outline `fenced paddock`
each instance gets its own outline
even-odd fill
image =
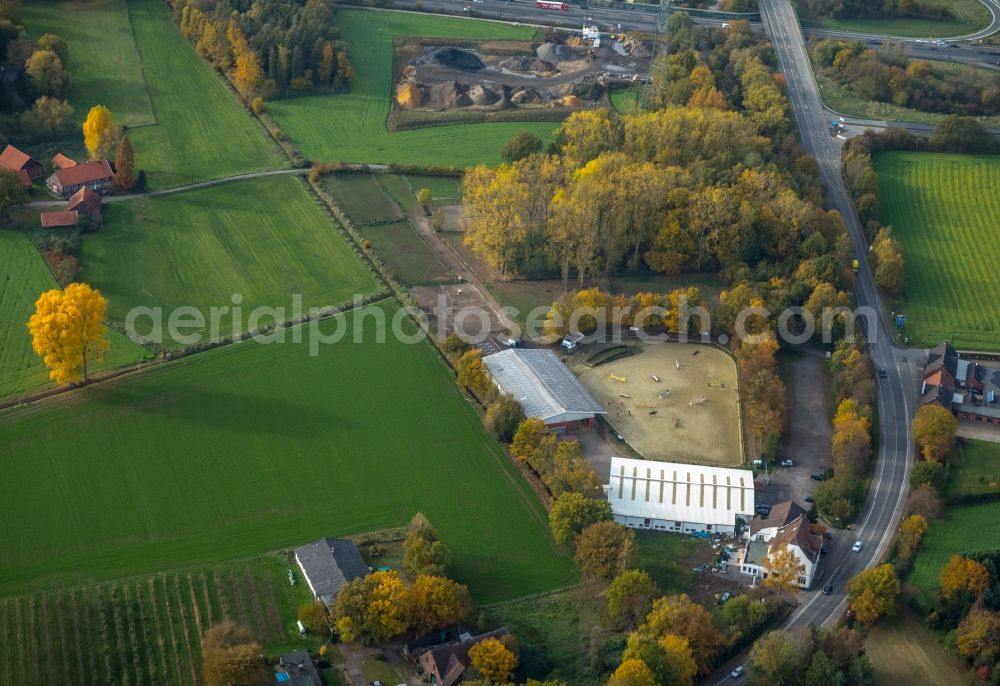
[[[635,350],[633,355],[591,367],[580,365],[576,370],[583,384],[608,411],[607,420],[622,438],[645,458],[689,461],[718,465],[736,465],[743,461],[740,437],[740,418],[736,364],[726,353],[712,346],[668,342],[649,345]]]

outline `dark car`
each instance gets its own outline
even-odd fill
[[[771,510],[771,506],[766,504],[758,504],[755,508],[756,513],[763,516],[767,516]]]
[[[883,378],[884,379],[888,377],[887,370],[883,367],[878,369],[878,374],[879,378]]]
[[[803,500],[808,503],[813,503],[814,501],[814,497],[810,495],[806,495]]]
[[[812,473],[811,476],[812,479],[818,481],[824,481],[826,477],[825,478],[825,474],[821,472],[816,472],[818,473]]]
[[[831,595],[832,593],[833,588],[832,583],[828,583],[823,587],[822,591],[824,595]]]

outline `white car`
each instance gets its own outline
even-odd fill
[[[783,459],[780,464],[784,467],[793,467],[794,465],[794,461],[790,459]]]
[[[854,543],[854,544],[852,548],[853,552],[857,553],[861,551],[863,547],[863,545],[862,541],[858,540]]]
[[[740,677],[744,674],[745,669],[743,665],[738,665],[731,673],[731,678],[735,679]]]

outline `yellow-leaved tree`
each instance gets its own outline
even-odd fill
[[[957,555],[952,555],[947,563],[942,569],[939,576],[941,596],[945,598],[960,590],[968,591],[972,596],[977,597],[990,586],[990,574],[984,565],[975,560]]]
[[[337,631],[344,641],[362,640],[366,642],[384,642],[407,631],[411,622],[411,611],[409,591],[397,571],[379,571],[367,576],[352,580],[341,589],[332,611]]]
[[[102,105],[95,105],[89,111],[83,126],[84,142],[91,159],[105,159],[109,157],[121,138],[122,129],[115,121],[113,113],[106,107]]]
[[[803,565],[795,554],[787,545],[783,545],[779,549],[768,555],[764,565],[768,575],[764,582],[765,587],[792,594],[798,590],[798,577],[803,571]]]
[[[49,377],[58,384],[75,383],[87,380],[89,364],[109,348],[105,336],[104,321],[108,302],[99,291],[84,283],[71,283],[63,290],[54,289],[42,293],[36,302],[35,311],[26,325],[33,338],[33,350],[42,357],[49,370]]]
[[[517,665],[517,656],[502,642],[494,637],[482,641],[471,647],[468,652],[469,658],[472,665],[488,682],[496,684],[504,684],[509,682]]]
[[[608,682],[608,686],[656,686],[657,683],[654,674],[642,659],[630,658],[623,661],[612,675]]]

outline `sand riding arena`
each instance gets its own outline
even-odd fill
[[[684,461],[721,465],[735,465],[743,462],[736,362],[728,355],[714,346],[665,342],[633,349],[633,355],[594,366],[579,363],[575,369],[583,384],[608,411],[607,420],[622,438],[645,458]]]

